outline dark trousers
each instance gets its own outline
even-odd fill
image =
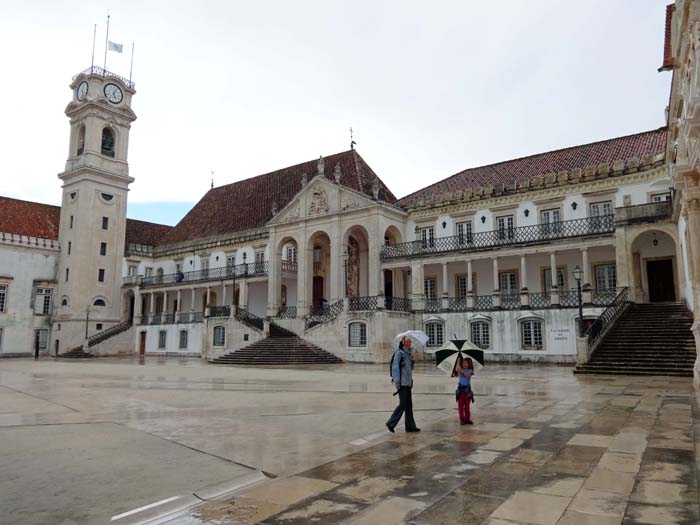
[[[401,386],[398,393],[399,399],[399,404],[386,424],[393,429],[399,422],[405,411],[404,421],[406,430],[413,430],[417,428],[413,415],[413,411],[411,391],[411,387],[407,386]]]

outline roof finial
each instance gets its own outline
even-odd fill
[[[336,163],[334,167],[334,176],[336,183],[340,183],[342,172],[341,168],[340,163]]]
[[[349,129],[350,133],[350,137],[351,141],[350,144],[351,150],[354,150],[354,146],[357,144],[354,140],[353,137],[353,130],[351,126]]]
[[[317,169],[318,175],[325,176],[325,162],[323,156],[320,156],[317,165]]]
[[[212,169],[211,174],[211,189],[215,188],[214,187],[214,172]]]

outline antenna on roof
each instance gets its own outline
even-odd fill
[[[214,187],[214,172],[212,169],[211,174],[211,189],[215,188]]]
[[[353,130],[351,126],[349,129],[350,133],[350,137],[351,141],[350,144],[351,150],[354,150],[354,146],[357,144],[354,140],[353,137]]]

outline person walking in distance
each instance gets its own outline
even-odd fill
[[[34,349],[34,360],[38,360],[39,356],[40,346],[40,338],[39,333],[37,330],[35,334]]]
[[[399,399],[399,404],[396,408],[386,424],[388,430],[393,433],[403,414],[404,416],[405,428],[406,432],[419,432],[420,430],[416,425],[413,415],[412,397],[411,393],[413,382],[412,375],[414,363],[414,358],[411,350],[412,342],[409,337],[405,337],[392,357],[391,368],[391,374],[392,382],[396,389]]]

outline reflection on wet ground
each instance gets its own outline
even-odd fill
[[[684,379],[574,376],[568,367],[524,365],[486,367],[475,379],[474,426],[458,425],[453,382],[428,363],[417,363],[413,401],[421,434],[387,433],[383,425],[395,404],[385,365],[350,364],[280,369],[211,366],[196,358],[139,357],[72,362],[16,360],[0,361],[0,439],[5,443],[0,468],[9,484],[0,479],[0,492],[5,496],[0,522],[22,518],[22,523],[105,522],[116,514],[262,469],[274,479],[175,519],[170,524],[411,523],[415,525],[465,523],[696,523],[698,519],[697,468],[700,421],[697,397],[690,381]]]

